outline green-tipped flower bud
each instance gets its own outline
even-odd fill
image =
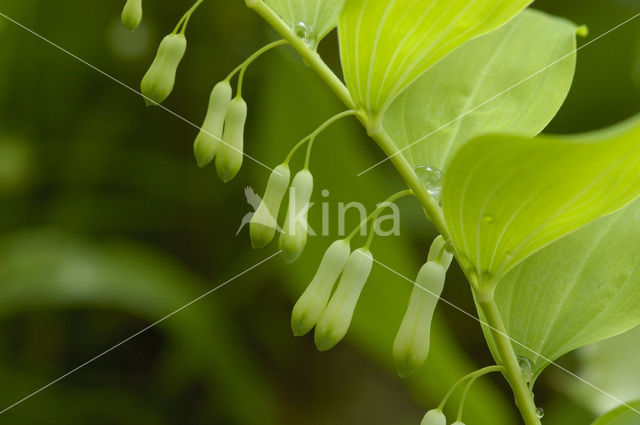
[[[239,171],[242,165],[243,159],[244,137],[244,131],[247,115],[247,104],[242,98],[236,97],[230,103],[226,114],[223,135],[222,139],[224,143],[220,143],[215,163],[218,175],[224,183],[233,179]]]
[[[266,189],[265,194],[250,223],[250,233],[252,246],[257,249],[262,248],[273,240],[277,226],[277,220],[282,202],[290,181],[290,171],[288,165],[282,164],[275,168],[270,177]]]
[[[350,255],[336,290],[317,324],[314,337],[317,348],[321,351],[329,350],[337,344],[347,333],[359,297],[372,269],[373,259],[371,252],[365,248],[360,248]]]
[[[143,12],[142,5],[142,0],[127,0],[122,12],[121,17],[122,22],[126,28],[132,31],[136,29],[139,25],[142,19]]]
[[[229,82],[225,80],[216,84],[211,93],[207,113],[204,122],[194,143],[194,153],[199,167],[204,167],[210,163],[214,158],[220,145],[220,141],[223,136],[223,131],[225,119],[231,101],[232,93],[232,88]]]
[[[420,425],[446,425],[447,420],[443,412],[439,409],[434,409],[427,412],[422,421]]]
[[[293,262],[298,259],[306,244],[308,233],[308,224],[307,219],[310,206],[310,200],[313,190],[313,176],[308,170],[304,169],[296,174],[293,180],[290,190],[289,205],[285,222],[279,240],[279,248],[284,251],[285,256],[288,262]]]
[[[174,86],[177,69],[185,53],[187,45],[187,40],[183,34],[170,34],[163,39],[158,49],[157,54],[152,64],[141,82],[141,92],[145,97],[145,101],[148,106],[157,103],[161,103],[169,96],[172,91]]]
[[[457,421],[452,424],[453,425],[466,425],[461,421]]]
[[[430,344],[430,332],[431,324],[436,305],[444,286],[446,270],[442,264],[429,260],[420,270],[410,298],[409,305],[393,345],[393,356],[398,374],[403,378],[410,375],[423,365],[427,358]]]
[[[351,251],[348,240],[337,240],[327,250],[313,279],[294,307],[291,320],[291,326],[295,336],[301,336],[306,334],[317,324],[326,308],[328,301],[336,281],[343,270],[349,258]]]

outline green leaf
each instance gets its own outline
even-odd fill
[[[509,272],[498,284],[495,297],[509,335],[516,341],[513,345],[516,354],[527,358],[532,362],[535,377],[552,361],[572,350],[625,332],[640,324],[640,259],[638,253],[638,244],[640,240],[640,200],[636,200],[615,213],[598,219],[584,227],[535,253]]]
[[[337,25],[338,19],[346,0],[265,0],[265,3],[281,17],[296,33],[299,36],[305,40],[309,46],[315,49],[320,41]]]
[[[543,136],[533,139],[510,136],[485,136],[465,145],[452,160],[444,179],[442,205],[450,236],[458,254],[458,260],[469,275],[473,285],[493,285],[513,267],[538,250],[601,216],[614,212],[640,195],[640,116],[606,130],[578,136]]]
[[[347,85],[359,107],[374,115],[383,114],[390,103],[411,83],[434,64],[463,43],[495,29],[504,24],[529,4],[532,0],[434,0],[427,2],[423,0],[349,0],[345,6],[338,25],[343,69]]]
[[[399,149],[408,148],[402,152],[413,166],[427,165],[442,170],[463,144],[483,134],[509,134],[533,137],[542,131],[556,114],[566,97],[573,79],[576,61],[576,26],[571,22],[528,8],[498,30],[466,43],[436,64],[410,86],[393,102],[385,116],[384,127]]]
[[[626,406],[620,406],[620,407],[606,414],[594,422],[593,425],[637,425],[639,421],[638,413]],[[640,401],[631,403],[631,407],[637,410],[640,410]]]

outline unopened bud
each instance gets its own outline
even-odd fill
[[[243,161],[244,135],[244,131],[247,115],[247,104],[242,98],[236,97],[230,103],[226,114],[222,142],[219,146],[219,151],[216,157],[216,168],[218,175],[223,182],[227,182],[234,178],[240,170]]]
[[[444,286],[446,271],[442,264],[430,260],[420,270],[410,298],[409,305],[393,345],[393,355],[397,373],[403,378],[409,376],[424,364],[429,353],[431,324],[436,306]]]
[[[443,412],[439,409],[434,409],[427,412],[422,421],[420,425],[446,425],[446,417]]]
[[[122,12],[121,16],[121,20],[124,26],[128,29],[132,31],[136,29],[139,25],[142,19],[143,12],[142,5],[142,0],[127,0]]]
[[[373,259],[371,252],[365,248],[361,248],[350,254],[339,283],[327,307],[317,324],[314,337],[317,348],[321,351],[329,350],[344,338],[349,328],[358,299],[372,269]]]
[[[337,240],[327,250],[313,279],[294,307],[292,315],[291,324],[292,329],[295,336],[302,336],[309,332],[318,322],[326,308],[331,293],[340,274],[343,270],[349,258],[351,251],[348,240]]]
[[[447,271],[453,259],[453,254],[449,248],[448,244],[445,240],[441,234],[433,241],[428,254],[428,261],[434,261],[439,262]]]
[[[223,131],[225,119],[231,100],[232,94],[232,88],[229,82],[225,80],[215,85],[211,93],[207,113],[204,122],[194,143],[194,153],[199,167],[203,167],[209,164],[214,158],[220,145],[220,141],[223,136]]]
[[[282,164],[275,168],[270,177],[266,189],[265,194],[250,223],[250,233],[252,246],[257,249],[262,248],[272,241],[275,235],[275,231],[277,227],[277,220],[282,202],[290,181],[290,171],[288,165]]]
[[[457,421],[452,424],[453,425],[466,425],[461,421]]]
[[[185,53],[187,45],[187,40],[183,34],[170,34],[165,37],[160,44],[155,59],[141,82],[141,91],[145,98],[145,102],[148,106],[157,103],[161,103],[169,96],[173,89],[175,82],[175,78],[178,67]]]
[[[285,222],[279,240],[279,248],[284,251],[285,256],[288,262],[293,262],[298,259],[306,244],[308,235],[308,210],[310,207],[310,200],[313,190],[313,176],[306,168],[295,175],[290,190],[289,205]]]

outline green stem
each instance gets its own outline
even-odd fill
[[[391,203],[403,197],[413,195],[413,192],[410,190],[405,190],[395,194],[391,196],[381,203],[382,205],[378,207],[354,229],[351,233],[346,239],[347,241],[351,241],[356,235],[358,231],[362,229],[367,223],[375,217],[375,220],[383,210]],[[366,246],[369,246],[371,242],[369,239]],[[372,234],[374,229],[372,228]]]
[[[524,380],[501,317],[492,295],[480,300],[480,306],[484,313],[488,323],[492,328],[498,349],[505,368],[504,374],[513,390],[516,402],[526,425],[541,425],[531,393]],[[371,138],[375,140],[394,166],[423,207],[427,216],[437,230],[446,240],[450,240],[442,210],[436,200],[430,195],[413,170],[409,163],[382,127],[382,123],[377,117],[371,118],[363,112],[358,118],[367,130]],[[324,82],[349,109],[360,109],[351,96],[348,89],[326,64],[319,55],[302,40],[261,0],[245,0],[247,6],[256,12],[285,39],[299,53],[306,63]]]
[[[174,30],[174,33],[177,33],[181,26],[182,26],[180,33],[184,35],[187,26],[191,16],[198,7],[202,4],[204,0],[197,0],[192,6],[183,16],[178,23],[178,24]]]
[[[516,356],[498,308],[492,293],[488,294],[484,294],[481,290],[478,295],[478,302],[493,335],[500,358],[504,368],[504,374],[512,389],[515,399],[516,404],[526,425],[541,425],[537,412],[532,393],[524,379]]]
[[[341,119],[350,116],[359,115],[361,112],[354,110],[349,110],[338,114],[330,118],[326,121],[310,134],[304,138],[293,147],[285,159],[284,164],[288,164],[295,153],[300,148],[306,143],[312,144],[313,140],[320,134],[330,126]],[[305,168],[309,168],[308,167],[310,152],[311,147],[309,147],[307,153],[307,158],[305,162]]]
[[[495,366],[488,366],[468,374],[463,377],[456,382],[449,390],[437,408],[442,411],[445,405],[457,387],[464,382],[470,379],[476,379],[484,375],[495,372],[503,371],[505,369],[501,366],[493,365]]]
[[[254,53],[248,58],[227,77],[229,80],[236,72],[241,71],[238,80],[238,86],[237,88],[238,96],[241,96],[243,83],[245,74],[248,67],[258,58],[265,53],[274,48],[278,47],[287,43],[287,40],[280,40],[270,43],[258,50]]]

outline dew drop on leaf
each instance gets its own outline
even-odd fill
[[[438,169],[434,167],[428,166],[417,166],[414,170],[416,174],[431,196],[435,199],[439,201],[441,197],[442,189],[442,183],[443,177],[442,172]]]
[[[293,30],[296,36],[303,40],[308,47],[315,49],[317,45],[317,35],[314,27],[303,22],[298,22],[293,25]]]
[[[495,220],[495,219],[493,216],[489,215],[484,215],[482,218],[482,222],[486,224],[493,224]]]
[[[533,378],[533,369],[531,361],[527,357],[518,356],[517,358],[520,369],[524,379],[527,384],[530,384]]]
[[[538,407],[536,410],[536,416],[541,419],[542,418],[543,418],[545,413],[543,409],[544,408]]]

